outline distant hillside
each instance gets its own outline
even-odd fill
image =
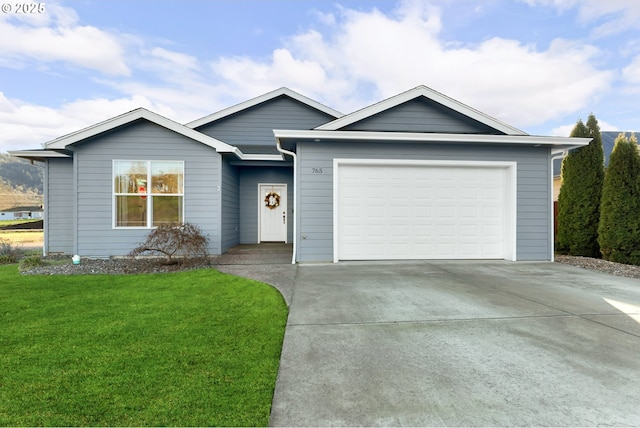
[[[0,178],[10,187],[20,190],[30,190],[42,194],[43,190],[43,184],[44,170],[41,164],[32,165],[28,160],[12,157],[7,154],[0,154]]]
[[[39,205],[43,203],[43,183],[44,171],[42,165],[32,165],[29,161],[12,157],[7,154],[0,154],[0,210],[9,209],[17,206],[32,205]]]

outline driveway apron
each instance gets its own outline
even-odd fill
[[[409,263],[343,263],[327,265],[302,265],[298,267],[270,420],[271,426],[547,426],[640,425],[640,281],[608,275],[561,264],[494,261],[422,261]]]

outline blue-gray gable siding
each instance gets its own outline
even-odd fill
[[[240,243],[245,244],[253,244],[259,242],[259,231],[258,227],[259,215],[259,211],[261,207],[262,199],[259,193],[258,185],[261,183],[283,183],[287,184],[287,204],[288,218],[293,220],[293,174],[292,167],[282,166],[264,167],[255,166],[251,167],[240,167]],[[287,234],[287,241],[292,243],[293,235],[293,222],[289,221],[287,225],[288,229]]]
[[[113,228],[112,160],[182,160],[185,166],[184,191],[185,221],[199,226],[210,239],[209,251],[213,254],[220,254],[221,249],[220,230],[221,172],[221,157],[214,149],[155,124],[145,121],[140,121],[74,146],[75,153],[77,193],[77,253],[83,256],[116,256],[125,255],[139,243],[143,242],[150,229]]]
[[[460,160],[483,161],[517,161],[516,260],[551,260],[552,224],[550,202],[550,152],[542,148],[438,144],[368,143],[336,143],[299,143],[297,147],[299,161],[298,180],[299,203],[298,210],[298,262],[333,261],[333,158],[380,159]]]
[[[221,252],[224,253],[230,248],[240,243],[240,183],[238,173],[238,168],[232,165],[229,159],[223,159],[222,164],[221,188],[222,196],[221,239]]]
[[[305,130],[312,129],[335,118],[283,95],[282,96],[197,128],[198,131],[232,145],[237,146],[245,153],[277,153],[273,131],[275,129],[284,129]]]
[[[503,134],[492,128],[426,98],[417,98],[404,103],[344,127],[342,130],[351,131],[421,132],[434,133],[480,134]]]
[[[67,254],[73,254],[74,226],[75,218],[74,211],[75,203],[74,168],[72,158],[51,158],[46,161],[44,185],[45,200],[44,205],[44,231],[45,239],[44,246],[46,254],[60,253]]]

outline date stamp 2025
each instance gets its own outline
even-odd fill
[[[46,8],[45,3],[2,3],[0,6],[0,12],[7,14],[11,13],[18,14],[41,14],[45,12]]]

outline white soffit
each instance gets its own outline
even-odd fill
[[[223,118],[281,96],[285,95],[291,98],[336,118],[343,117],[342,113],[298,93],[286,87],[283,87],[222,110],[185,124],[188,128],[196,128]]]
[[[394,107],[416,98],[423,97],[427,98],[490,127],[509,135],[528,135],[522,131],[447,96],[425,86],[420,86],[339,118],[333,121],[314,128],[320,130],[337,130]]]

